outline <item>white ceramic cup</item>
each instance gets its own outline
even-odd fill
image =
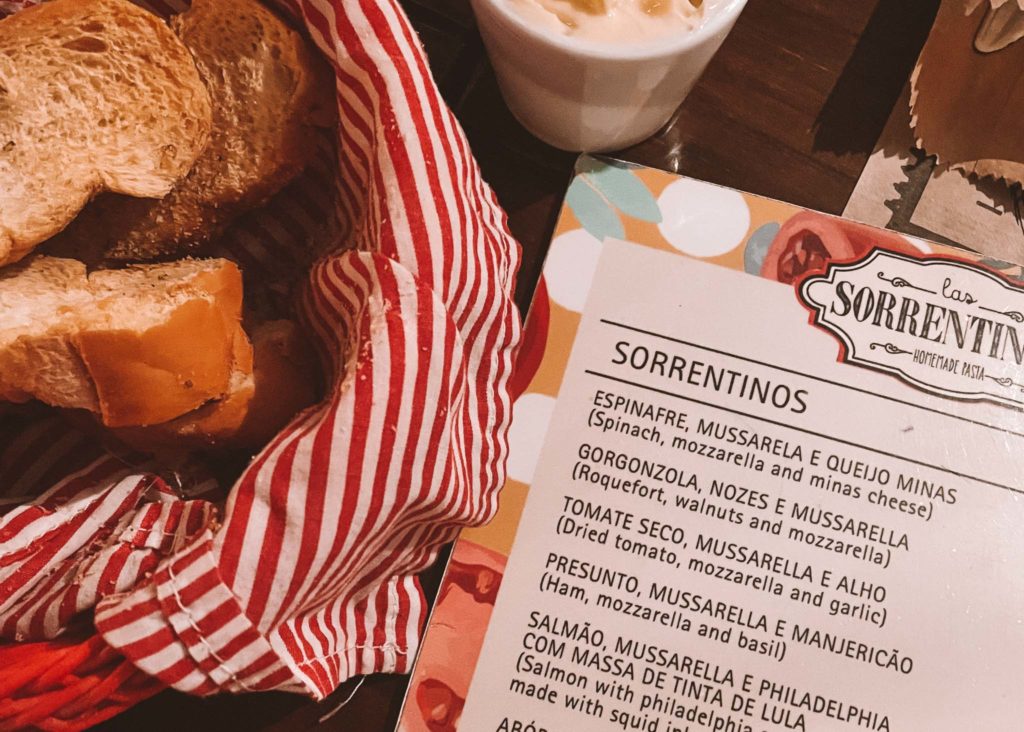
[[[628,44],[598,43],[552,33],[529,23],[510,5],[511,0],[472,0],[474,13],[506,103],[519,121],[531,132],[549,144],[565,150],[599,152],[621,149],[651,136],[667,122],[690,91],[733,26],[747,0],[704,0],[704,18],[699,28],[676,35]]]

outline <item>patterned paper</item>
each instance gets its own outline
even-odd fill
[[[833,246],[843,246],[852,260],[879,246],[913,257],[936,253],[963,258],[963,251],[803,209],[784,203],[656,170],[582,156],[555,230],[527,322],[513,386],[515,416],[510,434],[509,477],[503,490],[501,510],[489,526],[464,531],[452,552],[449,566],[411,682],[398,729],[402,732],[456,732],[495,600],[476,588],[499,584],[518,526],[598,262],[603,237],[616,237],[635,244],[763,276],[779,273],[767,260],[768,251],[803,232],[819,232]],[[980,262],[1017,282],[1024,281],[1024,267],[984,259]]]

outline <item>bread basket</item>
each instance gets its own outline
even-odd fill
[[[265,288],[262,296],[287,302],[318,349],[327,375],[327,399],[300,414],[223,489],[210,471],[168,474],[124,454],[114,456],[46,410],[0,411],[0,729],[84,730],[166,687],[198,695],[283,689],[321,699],[351,676],[409,670],[427,609],[416,578],[460,528],[489,520],[505,477],[506,433],[511,414],[508,382],[519,337],[519,320],[511,299],[520,252],[453,116],[441,99],[416,36],[396,0],[298,0],[280,8],[303,27],[334,68],[340,125],[314,168],[226,236],[221,248]],[[176,0],[150,0],[148,7],[164,16],[184,9]],[[22,3],[0,2],[0,12],[15,12]]]

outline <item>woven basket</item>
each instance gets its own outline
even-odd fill
[[[163,685],[139,671],[119,654],[107,647],[97,635],[45,642],[0,645],[0,732],[32,728],[56,732],[86,729],[114,716],[161,690]]]
[[[260,297],[287,302],[323,357],[328,398],[296,419],[245,467],[228,500],[207,473],[186,493],[173,477],[124,472],[123,460],[66,438],[49,424],[5,433],[5,406],[0,404],[0,639],[0,668],[0,729],[78,730],[93,726],[167,687],[198,695],[281,689],[322,699],[353,675],[409,671],[427,609],[417,578],[461,528],[490,520],[504,479],[511,405],[507,388],[520,332],[513,299],[519,250],[459,128],[430,77],[425,55],[396,0],[278,0],[307,30],[336,70],[340,126],[312,170],[232,231],[217,254],[237,260],[246,274],[270,280]],[[86,494],[107,522],[85,539],[64,506]],[[40,539],[4,555],[5,543],[21,529],[3,523],[20,510],[18,521],[41,523]],[[138,0],[164,16],[183,10],[185,0]],[[297,274],[303,291],[285,293],[274,279]],[[79,543],[59,557],[50,557],[46,544]],[[0,0],[2,14],[33,0]],[[47,554],[29,567],[17,566],[31,552]],[[102,485],[90,489],[92,475],[102,475]],[[338,547],[329,553],[309,550],[322,545]]]

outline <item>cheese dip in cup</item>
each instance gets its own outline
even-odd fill
[[[676,36],[697,29],[702,21],[702,0],[508,0],[509,4],[526,22],[535,27],[544,28],[555,34],[582,40],[613,44],[647,42],[666,36]]]
[[[557,148],[574,151],[600,152],[621,149],[655,134],[673,115],[733,26],[747,0],[704,0],[696,5],[687,0],[471,0],[475,16],[506,104],[519,121],[533,134]]]

